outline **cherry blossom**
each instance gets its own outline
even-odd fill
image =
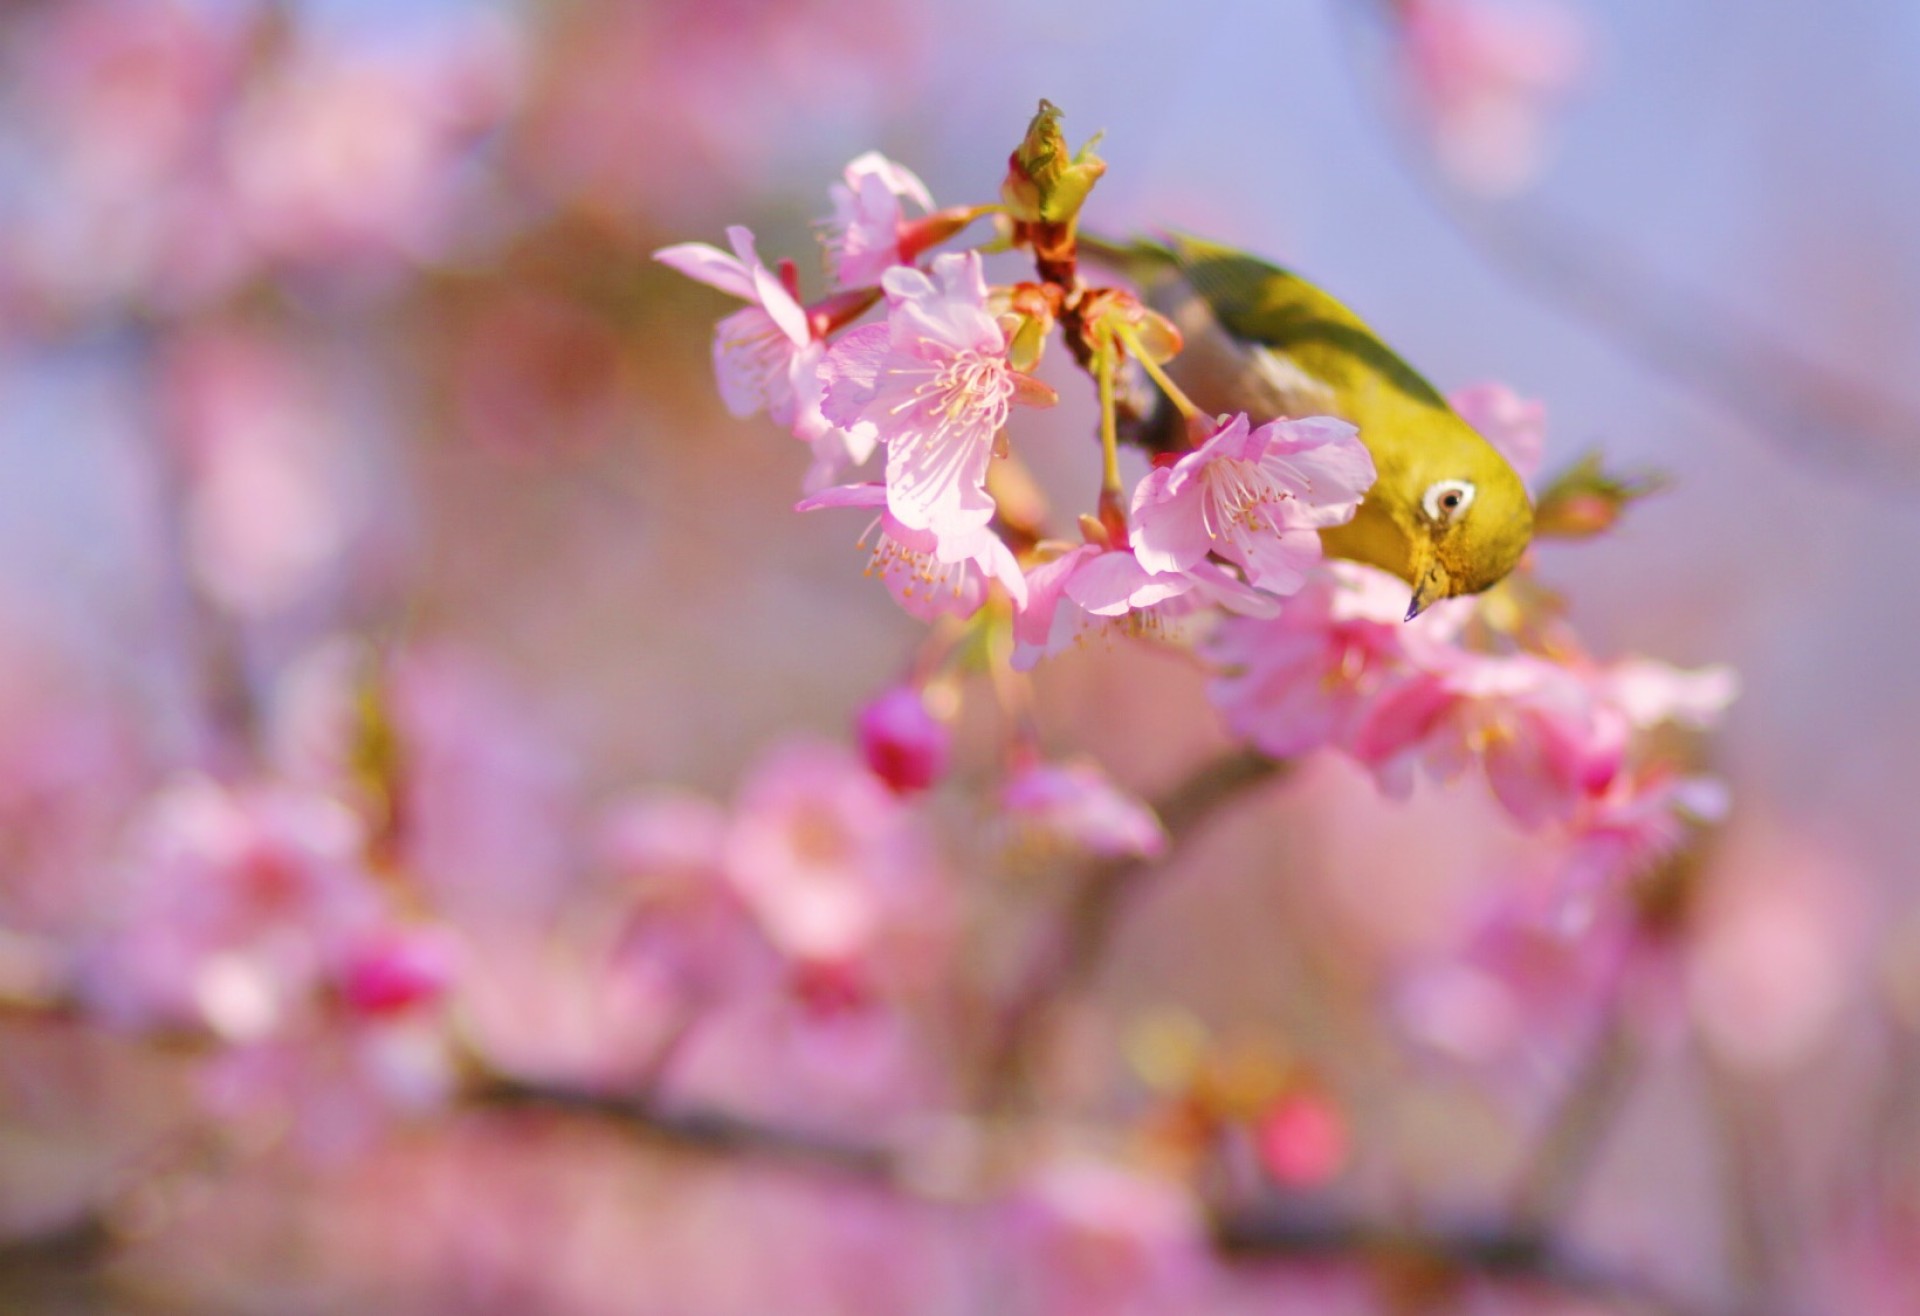
[[[902,202],[912,200],[924,211],[933,210],[933,202],[924,184],[912,171],[876,152],[864,153],[846,166],[842,182],[829,188],[835,215],[826,223],[824,243],[836,280],[845,288],[875,285],[889,268],[907,261],[901,249],[906,218]]]
[[[825,415],[855,436],[868,435],[886,447],[887,508],[908,529],[930,531],[941,541],[967,538],[987,525],[996,507],[986,488],[987,469],[1014,401],[1040,406],[1051,401],[1050,389],[1013,369],[1008,360],[1008,337],[992,313],[979,255],[971,252],[938,256],[928,273],[900,266],[887,271],[881,280],[889,302],[887,322],[849,331],[829,352],[823,371],[827,384]]]
[[[944,921],[945,895],[940,871],[918,826],[894,794],[846,749],[825,743],[796,740],[766,756],[741,786],[725,844],[725,873],[772,944],[786,957],[813,972],[845,972],[887,958],[890,949],[937,931]]]
[[[1272,596],[1254,589],[1215,563],[1202,561],[1186,572],[1152,573],[1127,549],[1084,543],[1030,569],[1027,574],[1028,604],[1015,620],[1014,668],[1028,671],[1042,658],[1093,636],[1120,633],[1148,638],[1170,638],[1185,620],[1221,607],[1248,616],[1271,615],[1278,607]]]
[[[941,537],[928,530],[918,530],[902,524],[890,510],[887,488],[877,484],[829,488],[798,503],[801,511],[833,507],[875,508],[877,517],[857,543],[870,555],[866,574],[878,577],[907,613],[926,621],[942,615],[973,616],[987,599],[990,584],[998,583],[1017,606],[1025,607],[1029,586],[1009,548],[988,526]]]
[[[1321,553],[1316,528],[1349,521],[1374,477],[1373,461],[1350,424],[1327,417],[1273,421],[1255,428],[1243,412],[1228,419],[1194,450],[1153,471],[1137,486],[1133,499],[1133,552],[1144,568],[1155,573],[1190,571],[1213,552],[1243,569],[1250,584],[1276,594],[1291,594],[1302,586]]]

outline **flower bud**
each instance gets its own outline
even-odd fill
[[[1659,491],[1665,486],[1665,478],[1656,472],[1627,477],[1605,473],[1597,453],[1590,453],[1553,479],[1539,497],[1535,512],[1535,537],[1577,539],[1592,537],[1613,527],[1629,504]]]
[[[860,751],[869,769],[899,795],[928,789],[945,774],[950,751],[951,734],[947,726],[932,714],[919,690],[903,685],[886,692],[865,707],[858,716],[857,729]]]
[[[1009,171],[1001,190],[1002,198],[1014,220],[1029,223],[1072,224],[1093,187],[1105,171],[1105,163],[1092,152],[1100,137],[1092,138],[1077,154],[1070,154],[1058,124],[1063,112],[1043,99],[1022,142],[1009,159]]]
[[[457,953],[449,938],[433,929],[388,933],[356,949],[341,969],[338,988],[342,1002],[355,1014],[373,1017],[389,1016],[438,998],[451,982]]]

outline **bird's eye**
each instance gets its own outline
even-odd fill
[[[1428,487],[1422,498],[1423,509],[1430,520],[1443,524],[1458,517],[1472,504],[1476,490],[1471,482],[1463,480],[1441,480]]]

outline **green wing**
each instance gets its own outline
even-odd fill
[[[1234,249],[1183,235],[1170,235],[1165,251],[1175,269],[1204,299],[1221,325],[1241,340],[1283,353],[1303,370],[1345,394],[1373,399],[1382,388],[1398,394],[1401,404],[1448,409],[1444,397],[1386,345],[1358,316],[1330,295],[1291,272]]]

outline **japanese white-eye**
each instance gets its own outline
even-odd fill
[[[1171,378],[1209,415],[1246,411],[1256,423],[1283,416],[1336,415],[1354,424],[1376,463],[1377,480],[1351,522],[1320,532],[1328,554],[1374,565],[1405,579],[1413,588],[1409,619],[1438,599],[1479,592],[1502,580],[1520,559],[1532,536],[1533,512],[1525,487],[1510,463],[1455,412],[1446,399],[1338,300],[1287,270],[1226,246],[1176,234],[1160,241],[1115,245],[1082,236],[1082,249],[1133,278],[1149,304],[1172,320],[1184,337],[1183,351],[1166,366]]]

